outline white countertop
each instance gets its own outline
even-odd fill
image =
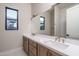
[[[24,36],[29,38],[34,41],[48,48],[47,48],[56,52],[56,51],[59,52],[60,54],[68,55],[68,56],[79,56],[79,51],[78,50],[79,50],[79,46],[78,45],[75,45],[67,42],[64,43],[60,43],[60,44],[63,44],[64,45],[65,44],[65,45],[68,45],[68,47],[66,48],[64,47],[62,48],[62,46],[60,46],[60,49],[59,46],[53,45],[54,43],[57,43],[55,40],[55,37],[54,36],[40,35],[40,34],[38,34],[34,36],[29,34],[27,35],[27,34],[24,34]],[[53,43],[50,43],[51,40]],[[59,43],[59,42],[58,43]],[[58,44],[59,45],[59,44]]]

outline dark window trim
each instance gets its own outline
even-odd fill
[[[5,30],[18,30],[18,10],[13,8],[7,7],[5,7]],[[7,9],[13,10],[17,12],[17,29],[7,29]]]

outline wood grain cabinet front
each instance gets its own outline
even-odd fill
[[[54,51],[48,50],[47,55],[50,56],[63,56],[58,53]]]
[[[60,52],[54,52],[56,51],[51,50],[48,48],[42,45],[37,43],[34,41],[33,41],[30,39],[24,36],[23,37],[23,48],[27,55],[32,56],[62,56],[62,55],[58,53]]]
[[[33,56],[37,56],[38,54],[38,47],[37,49],[38,44],[35,42],[29,39],[29,55]]]
[[[47,53],[48,49],[41,45],[38,45],[38,56],[47,56]]]
[[[24,35],[23,38],[23,48],[27,55],[28,55],[28,37],[27,39]]]
[[[38,56],[62,56],[60,54],[54,51],[52,51],[49,49],[41,45],[38,45]]]

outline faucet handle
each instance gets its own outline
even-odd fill
[[[59,36],[58,41],[59,43],[61,41]]]
[[[61,42],[64,43],[64,39],[66,38],[60,38]]]
[[[55,37],[55,41],[57,41],[57,39],[59,38]]]
[[[55,41],[60,42],[60,37],[57,37],[56,35],[55,40]]]
[[[64,39],[62,39],[62,43],[64,43]]]

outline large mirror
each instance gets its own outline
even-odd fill
[[[79,5],[76,5],[72,7],[67,9],[66,12],[66,34],[71,38],[75,38],[79,39]]]
[[[45,12],[40,14],[32,19],[32,33],[43,34],[48,35],[52,35],[52,23],[53,25],[52,18],[52,9],[49,10]]]
[[[32,19],[32,33],[38,34],[42,34],[54,36],[66,37],[70,38],[74,38],[79,39],[79,15],[78,17],[79,13],[79,4],[77,3],[62,3],[58,4],[54,5],[56,6],[50,7],[52,8],[38,15]]]

